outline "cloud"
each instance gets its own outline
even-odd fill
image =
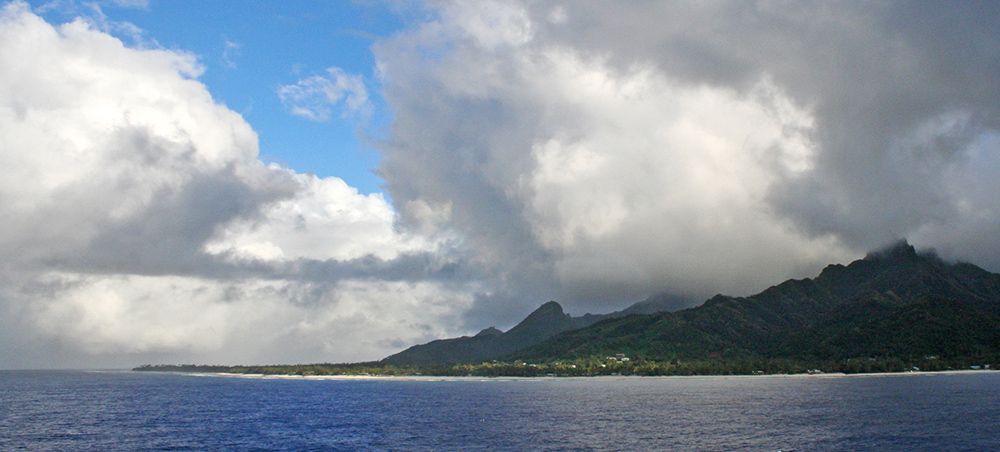
[[[149,0],[105,0],[89,1],[67,0],[49,0],[36,7],[35,10],[39,12],[46,12],[56,10],[62,11],[68,14],[77,14],[86,9],[97,10],[103,7],[146,10],[149,10]]]
[[[470,38],[484,48],[491,49],[501,46],[517,46],[527,43],[533,38],[532,23],[525,9],[519,5],[511,3],[490,0],[475,4],[456,2],[449,5],[440,12],[447,24],[454,25],[463,33],[463,37]]]
[[[6,219],[0,227],[0,293],[1,367],[126,366],[157,360],[260,362],[375,359],[397,350],[400,344],[453,333],[458,322],[448,321],[469,304],[477,286],[455,269],[446,237],[420,237],[396,231],[394,209],[379,195],[363,195],[337,177],[318,178],[259,161],[257,133],[238,114],[216,102],[198,78],[203,68],[191,54],[171,50],[131,48],[83,19],[54,28],[21,3],[11,3],[0,15],[0,85],[0,214]]]
[[[109,5],[122,8],[142,9],[144,10],[149,8],[149,0],[109,0],[102,2]]]
[[[366,115],[371,108],[368,99],[368,94],[361,76],[348,74],[336,67],[331,67],[327,70],[328,76],[315,75],[302,79],[291,85],[283,85],[278,88],[278,94],[283,104],[289,109],[292,114],[317,122],[326,122],[331,118],[333,108],[339,105],[344,116],[353,115]]]
[[[226,38],[223,43],[222,62],[227,67],[233,69],[237,67],[236,59],[239,57],[242,52],[242,45],[235,41]]]
[[[134,45],[149,48],[159,47],[156,42],[146,37],[143,30],[131,22],[114,20],[110,19],[105,12],[105,8],[117,8],[146,10],[149,6],[148,0],[117,0],[97,1],[51,0],[37,6],[35,10],[39,13],[48,13],[55,12],[65,17],[87,22],[92,28],[127,39]],[[12,3],[19,3],[19,0]]]
[[[547,46],[518,35],[502,47],[469,34],[464,25],[445,22],[459,13],[442,13],[443,19],[377,48],[387,94],[396,121],[381,170],[395,199],[402,204],[452,205],[450,226],[458,228],[474,250],[511,283],[512,298],[530,290],[520,303],[529,304],[548,296],[580,303],[628,299],[659,290],[683,291],[698,296],[715,291],[746,291],[817,264],[818,258],[841,254],[834,239],[805,237],[768,210],[767,191],[781,175],[806,171],[813,162],[812,114],[763,77],[747,92],[681,84],[647,63],[618,69],[610,60],[561,46]],[[447,42],[446,50],[431,53],[421,46]],[[774,263],[755,272],[744,271],[764,259]]]
[[[206,244],[206,250],[213,254],[224,254],[246,259],[277,260],[304,259],[324,260],[328,259],[347,260],[370,256],[385,260],[394,259],[405,253],[419,252],[434,247],[425,237],[399,234],[394,230],[395,212],[381,194],[362,195],[353,187],[336,178],[321,178],[310,175],[288,173],[302,187],[294,198],[270,204],[259,217],[239,218],[223,227],[212,241]]]
[[[774,3],[685,6],[661,5],[626,10],[620,21],[599,20],[603,8],[596,4],[580,5],[566,25],[544,30],[554,45],[568,45],[592,54],[613,55],[613,64],[621,69],[637,63],[649,64],[683,84],[702,84],[746,92],[762,78],[768,78],[795,103],[810,110],[815,126],[810,135],[816,152],[813,166],[808,171],[787,175],[770,189],[768,204],[811,236],[834,235],[853,248],[868,248],[896,237],[911,235],[930,222],[962,222],[967,218],[954,211],[958,198],[946,189],[955,166],[974,154],[969,145],[997,128],[997,92],[989,89],[999,70],[995,62],[998,37],[989,23],[1000,14],[997,7],[971,4],[956,9],[931,6],[912,8],[899,1],[877,6],[809,3],[794,5]]]
[[[480,319],[499,316],[552,296],[578,309],[665,289],[704,297],[718,291],[745,295],[786,278],[813,274],[826,262],[847,260],[892,239],[907,236],[956,258],[970,258],[969,250],[980,249],[978,263],[1000,269],[990,232],[1000,221],[1000,208],[965,180],[999,189],[982,165],[992,165],[995,142],[981,139],[997,129],[998,36],[992,28],[998,8],[969,4],[958,8],[885,3],[880,5],[755,3],[657,4],[608,5],[601,2],[575,2],[570,9],[555,2],[506,2],[502,6],[467,8],[457,2],[433,5],[426,21],[375,46],[384,94],[395,120],[383,146],[381,173],[408,226],[425,231],[427,224],[409,206],[449,206],[450,222],[484,267],[493,269],[493,295],[477,304],[470,315]]]
[[[339,360],[367,360],[408,343],[451,332],[420,322],[421,318],[447,318],[470,301],[464,292],[444,290],[434,284],[393,282],[343,281],[333,284],[305,284],[287,281],[223,281],[171,276],[156,277],[124,275],[94,277],[68,274],[45,274],[39,283],[58,288],[45,295],[32,290],[27,317],[37,327],[35,334],[43,338],[71,342],[76,348],[95,356],[116,354],[134,359],[179,351],[191,356],[231,363],[316,360],[323,356],[335,356]]]

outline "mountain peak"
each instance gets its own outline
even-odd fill
[[[432,341],[425,344],[416,345],[384,359],[383,362],[399,365],[418,365],[464,362],[481,362],[485,360],[498,359],[517,351],[541,342],[556,334],[575,328],[586,327],[604,316],[587,316],[574,318],[564,312],[562,306],[553,300],[541,305],[518,324],[505,333],[494,327],[485,328],[474,336]]]
[[[564,313],[562,306],[558,303],[554,301],[550,301],[543,304],[510,330],[509,329],[508,334],[521,334],[526,331],[545,330],[555,329],[562,330],[567,329],[565,323],[569,322],[571,318],[568,314]]]
[[[564,314],[563,308],[558,302],[554,301],[548,301],[535,310],[531,315],[538,314]]]
[[[939,355],[965,359],[980,359],[977,354],[996,353],[1000,350],[1000,275],[972,266],[949,264],[930,251],[918,252],[908,241],[900,241],[846,265],[830,265],[815,279],[789,280],[773,286],[757,294],[744,297],[715,296],[696,308],[649,317],[629,316],[565,332],[513,355],[524,360],[555,360],[608,356],[625,349],[632,355],[654,360],[723,360],[763,357],[771,359],[814,360],[845,363],[855,358],[869,364],[869,357],[893,358],[902,361],[920,356]]]
[[[900,262],[916,260],[919,256],[914,247],[904,239],[902,239],[881,249],[868,253],[864,260],[873,261],[885,261]]]
[[[491,326],[481,331],[475,335],[475,337],[496,336],[503,334],[503,332],[495,327],[496,326]]]

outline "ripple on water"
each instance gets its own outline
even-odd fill
[[[1000,446],[1000,409],[1000,373],[844,378],[630,378],[518,379],[386,380],[339,380],[200,378],[185,375],[125,372],[0,371],[0,450],[263,449],[440,449],[483,450],[642,449],[761,450],[870,449],[994,449]]]

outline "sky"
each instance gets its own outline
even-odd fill
[[[366,94],[378,85],[371,45],[380,37],[388,36],[403,27],[408,11],[401,6],[389,8],[372,4],[344,2],[245,2],[239,5],[239,14],[234,14],[234,4],[226,2],[171,1],[167,2],[128,1],[96,2],[58,0],[30,2],[34,11],[53,24],[65,23],[81,16],[131,46],[145,48],[156,47],[194,54],[205,71],[197,78],[210,90],[215,101],[239,113],[257,132],[263,161],[277,163],[321,176],[337,175],[364,193],[380,192],[381,179],[374,173],[378,160],[378,152],[371,144],[386,122],[387,111],[376,93]],[[275,95],[279,89],[316,76],[332,79],[331,67],[360,83],[368,101],[363,110],[350,111],[342,100],[339,106],[325,106],[311,116],[288,114],[293,107],[280,96]]]
[[[571,313],[609,312],[653,294],[670,293],[700,301],[714,294],[749,295],[786,279],[812,276],[829,263],[845,263],[898,239],[1000,272],[1000,34],[1000,8],[989,2],[624,2],[244,2],[243,3],[145,0],[3,2],[0,13],[0,253],[0,368],[110,368],[152,363],[219,363],[340,362],[378,359],[413,344],[496,326],[506,329],[544,301],[556,299]]]

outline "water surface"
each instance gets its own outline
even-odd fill
[[[712,450],[833,450],[856,449],[903,450],[979,450],[1000,448],[1000,373],[975,373],[959,375],[911,375],[834,378],[810,377],[768,377],[488,379],[429,381],[256,379],[131,372],[0,371],[0,450],[268,449],[289,450],[421,449],[468,450],[655,449]]]

